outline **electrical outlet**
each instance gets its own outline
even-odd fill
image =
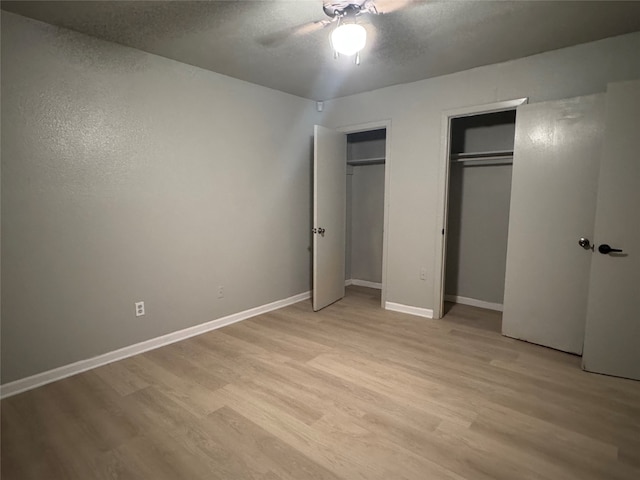
[[[223,298],[224,296],[224,288],[223,286],[219,286],[218,288],[218,292],[217,297],[219,298]]]
[[[145,315],[145,306],[143,301],[139,302],[135,302],[135,311],[136,317],[143,316]]]
[[[422,267],[420,270],[420,279],[424,281],[426,281],[427,275],[427,271],[426,267]]]

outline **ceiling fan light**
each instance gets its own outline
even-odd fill
[[[363,49],[366,43],[366,30],[362,25],[350,23],[352,24],[342,24],[332,31],[331,36],[331,42],[335,51],[346,56],[351,56]]]

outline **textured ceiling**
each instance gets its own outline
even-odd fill
[[[322,12],[322,0],[282,1],[278,0],[240,1],[2,1],[3,9],[254,83],[315,100],[324,100],[441,75],[608,37],[640,30],[640,2],[590,1],[507,1],[379,0],[375,2],[384,15],[360,15],[368,31],[368,45],[362,53],[362,64],[357,67],[349,57],[334,60],[328,38],[332,26],[324,28],[314,22],[329,18]]]

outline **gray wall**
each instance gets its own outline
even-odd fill
[[[353,159],[383,158],[385,154],[386,139],[382,138],[373,138],[375,139],[353,142],[348,142],[347,147],[347,159]],[[366,131],[357,135],[366,135]],[[350,135],[347,137],[351,137],[354,135]]]
[[[458,165],[451,168],[449,203],[449,214],[446,259],[445,294],[459,296],[492,303],[503,304],[511,184],[511,165],[481,166],[472,166],[462,167]]]
[[[352,180],[352,215],[351,254],[351,278],[377,283],[382,283],[382,260],[384,205],[384,188],[385,166],[381,165],[354,166]]]
[[[440,184],[442,161],[442,111],[527,96],[533,102],[577,96],[605,91],[607,82],[640,78],[640,32],[533,56],[500,64],[487,66],[437,78],[395,86],[325,102],[322,124],[335,127],[353,125],[384,119],[391,120],[391,146],[389,200],[389,226],[387,252],[387,301],[431,310],[439,299],[434,298],[434,281],[441,273],[435,268],[438,254],[437,241],[441,236],[442,225],[437,220],[442,213],[441,202],[443,185]],[[427,267],[427,276],[423,282],[420,278],[420,267]]]
[[[508,165],[482,166],[454,163],[450,171],[449,202],[445,281],[445,294],[454,295],[497,304],[503,304],[510,200],[512,167]],[[514,149],[515,123],[499,123],[495,125],[466,127],[458,125],[462,129],[465,153]]]
[[[348,280],[352,278],[351,267],[352,257],[351,259],[352,231],[352,199],[353,191],[352,184],[353,186],[352,178],[353,180],[354,167],[347,165],[346,190],[346,210],[345,223],[346,221],[345,230],[345,280]]]
[[[2,383],[11,381],[309,290],[311,139],[315,114],[313,102],[2,12]],[[147,315],[134,317],[134,301],[145,300]],[[224,285],[224,299],[217,299],[217,286]]]
[[[513,150],[515,133],[515,112],[512,110],[509,111],[499,112],[483,115],[476,115],[453,119],[453,129],[459,132],[462,145],[456,145],[452,146],[452,151],[456,153],[472,153],[505,150]]]

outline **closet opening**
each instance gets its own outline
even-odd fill
[[[345,264],[345,284],[367,287],[382,290],[383,284],[385,205],[385,192],[386,174],[385,167],[387,152],[387,128],[377,128],[372,130],[360,131],[347,134],[346,225]]]
[[[504,294],[511,186],[516,109],[450,118],[449,139],[449,164],[447,210],[446,223],[447,227],[444,268],[444,314],[452,304],[463,304],[501,312]]]

